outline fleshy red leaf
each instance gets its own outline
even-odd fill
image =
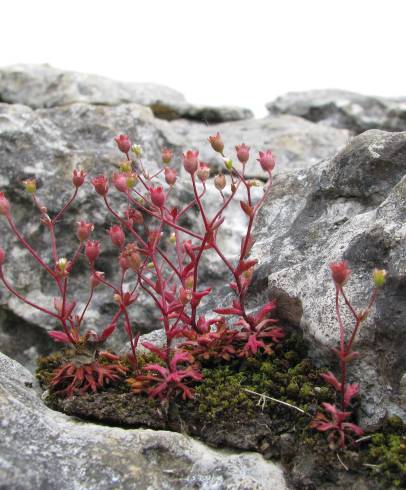
[[[71,343],[71,341],[68,336],[68,335],[63,332],[57,331],[50,331],[48,333],[51,338],[53,338],[54,341],[64,343]]]

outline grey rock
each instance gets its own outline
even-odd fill
[[[267,278],[270,293],[283,291],[286,304],[301,302],[302,310],[301,327],[314,344],[313,355],[324,362],[329,359],[330,348],[338,343],[338,330],[334,306],[334,286],[330,276],[329,263],[346,259],[354,273],[345,289],[357,309],[365,308],[372,285],[371,274],[374,267],[388,269],[389,278],[380,295],[375,307],[363,325],[356,346],[362,356],[350,366],[350,375],[361,383],[363,424],[369,426],[376,425],[387,412],[406,417],[399,405],[399,381],[406,368],[405,348],[406,316],[405,288],[406,272],[406,132],[393,133],[371,130],[357,137],[333,159],[275,179],[273,193],[260,212],[255,231],[257,239],[253,254],[261,264],[257,273],[257,281]]]
[[[200,148],[204,159],[214,161],[214,168],[220,161],[210,147],[206,137],[220,129],[231,153],[232,144],[243,141],[253,146],[252,151],[275,144],[279,173],[305,167],[336,152],[347,140],[347,132],[318,126],[298,118],[286,116],[260,121],[248,121],[222,124],[211,127],[185,121],[166,122],[153,116],[151,109],[138,104],[103,105],[76,103],[35,110],[24,105],[0,103],[0,189],[5,192],[11,201],[13,214],[24,235],[43,255],[46,261],[51,262],[48,234],[41,224],[29,198],[22,190],[21,181],[34,176],[38,179],[38,198],[46,205],[51,216],[66,202],[72,190],[71,173],[74,167],[84,168],[92,176],[102,173],[111,174],[121,157],[112,138],[118,133],[128,133],[132,141],[142,144],[144,163],[152,174],[160,164],[160,149],[165,146],[173,147],[175,154],[174,161],[181,173],[172,205],[189,202],[192,198],[190,187],[180,168],[181,152],[188,148]],[[32,368],[37,354],[45,354],[50,350],[42,335],[16,334],[29,331],[29,325],[37,326],[43,332],[58,326],[42,314],[25,305],[0,288],[0,307],[4,313],[4,321],[0,321],[0,348]],[[78,244],[74,234],[74,223],[81,218],[96,224],[94,237],[103,243],[103,255],[98,265],[111,279],[114,269],[115,251],[110,247],[105,232],[112,222],[102,205],[101,199],[95,198],[92,186],[88,184],[80,190],[78,202],[66,214],[58,229],[59,256],[69,256]],[[0,227],[2,246],[9,252],[5,271],[14,286],[31,300],[52,308],[55,292],[46,275],[40,272],[23,248],[17,245],[1,218]],[[233,257],[238,251],[245,224],[238,202],[233,202],[227,214],[227,221],[219,238],[220,244],[227,256]],[[116,308],[110,291],[100,288],[95,298],[94,307],[87,318],[85,328],[99,330],[105,327]],[[141,296],[138,305],[132,309],[132,318],[143,332],[148,332],[160,326],[156,309],[149,298]],[[217,258],[209,254],[202,260],[202,279],[204,284],[216,285],[224,281],[226,270],[219,266]],[[209,181],[206,202],[211,216],[220,204],[220,195]],[[87,284],[80,275],[72,276],[72,287],[78,295],[83,306],[87,296]],[[125,341],[125,334],[119,328],[110,347],[119,349]],[[114,189],[110,194],[114,207],[118,209],[122,201]],[[188,225],[196,225],[193,212]],[[32,349],[28,345],[28,338],[33,341]],[[260,164],[251,163],[252,167],[258,169]],[[261,188],[255,188],[253,192],[262,193]],[[87,268],[86,260],[82,260],[83,267]],[[13,336],[11,324],[15,324]]]
[[[270,488],[281,490],[288,488],[281,469],[278,465],[264,460],[258,453],[234,453],[212,449],[182,434],[165,431],[141,430],[127,430],[82,422],[49,409],[43,404],[34,387],[35,381],[30,373],[15,361],[0,353],[0,479],[2,488],[23,490],[36,488],[68,490],[119,489],[160,490],[194,489],[209,490],[243,490],[247,489],[266,490]]]
[[[327,89],[325,90],[314,90],[303,92],[290,92],[267,104],[267,108],[271,114],[289,114],[299,116],[311,121],[338,128],[345,128],[356,134],[371,129],[380,129],[390,131],[406,131],[406,97],[389,98],[374,96],[369,96],[343,90]]]
[[[115,106],[123,104],[132,103],[150,107],[157,117],[170,120],[182,117],[189,119],[211,122],[229,121],[249,118],[253,117],[253,113],[249,109],[234,107],[222,107],[196,106],[187,102],[183,95],[175,90],[158,84],[146,83],[120,82],[96,75],[59,70],[49,65],[22,65],[11,66],[0,69],[0,101],[10,103],[27,105],[32,108],[48,108],[78,103]]]

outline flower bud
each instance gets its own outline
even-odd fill
[[[375,286],[375,287],[379,288],[383,286],[384,285],[386,281],[387,271],[385,270],[374,269],[373,272],[373,279]]]
[[[126,268],[130,268],[135,271],[138,271],[142,263],[142,259],[138,251],[138,249],[135,243],[129,243],[121,254],[120,259],[123,258],[122,267],[126,266]],[[120,264],[121,266],[121,261]]]
[[[223,154],[224,146],[224,144],[221,138],[221,136],[219,132],[217,132],[216,135],[212,136],[209,137],[208,140],[210,143],[214,151],[219,152],[217,153]]]
[[[228,158],[224,158],[223,160],[226,168],[227,170],[231,170],[233,167],[233,162],[232,160]]]
[[[122,173],[131,173],[132,171],[132,166],[130,161],[126,160],[119,164],[119,168]]]
[[[152,203],[156,206],[160,208],[164,206],[166,198],[165,192],[161,186],[155,188],[151,187],[150,188],[149,190]]]
[[[176,170],[168,167],[165,167],[164,170],[165,176],[165,180],[168,185],[173,186],[176,182],[177,177],[177,173]]]
[[[221,191],[225,188],[226,184],[226,179],[224,175],[225,174],[218,174],[214,179],[214,184],[217,190]]]
[[[91,181],[95,189],[98,194],[103,196],[107,195],[108,191],[108,182],[105,176],[101,175],[96,177]]]
[[[125,235],[123,229],[118,225],[114,225],[109,229],[108,233],[113,244],[114,245],[120,248],[122,248],[125,242]]]
[[[259,151],[259,158],[256,160],[260,162],[260,163],[263,170],[270,173],[274,169],[275,165],[275,161],[271,150],[267,150],[266,152]]]
[[[175,232],[171,232],[169,238],[169,242],[173,244],[176,244],[176,234]]]
[[[185,279],[185,287],[188,289],[192,289],[194,285],[194,277],[192,274]]]
[[[0,192],[0,215],[8,215],[9,213],[9,202],[7,198],[5,196],[3,192]]]
[[[104,279],[104,272],[98,271],[96,271],[92,274],[91,279],[91,288],[94,289],[101,284],[102,284],[102,280]]]
[[[139,270],[142,263],[142,259],[139,253],[137,252],[131,252],[127,257],[127,261],[129,265],[133,271],[137,271]]]
[[[183,156],[183,165],[186,171],[192,175],[197,171],[198,165],[198,158],[199,152],[197,151],[188,150],[185,155],[184,153]]]
[[[72,175],[72,182],[74,186],[78,188],[83,185],[86,175],[87,175],[85,171],[83,170],[74,169]]]
[[[127,259],[125,252],[124,252],[119,255],[119,264],[120,268],[124,271],[128,269],[129,269],[130,266]]]
[[[0,248],[0,267],[4,264],[6,256],[5,250],[1,247]]]
[[[343,262],[335,263],[331,263],[330,266],[332,277],[336,285],[341,287],[342,286],[346,283],[349,277],[350,277],[351,271],[348,267],[348,262],[346,261],[341,261]]]
[[[135,154],[137,158],[140,158],[142,154],[142,149],[141,145],[137,144],[134,144],[131,149],[134,154]]]
[[[61,277],[65,277],[68,275],[70,262],[65,258],[61,258],[57,260],[56,265],[56,271]]]
[[[129,189],[133,189],[137,183],[138,182],[138,178],[137,174],[133,173],[129,173],[128,175],[127,173],[127,188]]]
[[[116,293],[113,295],[113,299],[115,303],[120,304],[121,304],[122,301],[121,296],[121,295]]]
[[[85,254],[89,261],[89,262],[93,264],[100,254],[100,241],[89,240],[86,242],[85,249]]]
[[[249,153],[250,147],[243,143],[241,144],[236,146],[235,148],[237,153],[237,157],[238,159],[243,165],[247,163],[249,159]]]
[[[173,152],[171,149],[167,148],[163,148],[161,151],[161,156],[163,164],[166,165],[170,163],[173,157]]]
[[[80,242],[86,241],[90,236],[91,233],[94,229],[94,225],[89,223],[87,223],[84,221],[78,221],[77,224],[76,235]]]
[[[125,214],[127,219],[132,221],[131,222],[134,224],[141,225],[144,223],[144,219],[142,213],[134,208],[129,208],[131,209],[126,210]]]
[[[112,180],[114,185],[119,192],[121,192],[125,193],[128,191],[127,178],[127,174],[123,173],[114,173],[112,176]]]
[[[198,170],[197,171],[197,175],[200,181],[203,182],[207,181],[210,175],[210,168],[208,164],[203,162],[199,162]]]
[[[114,139],[118,146],[119,150],[127,155],[131,148],[131,144],[128,136],[123,134],[116,136]]]
[[[32,179],[27,179],[23,181],[23,182],[25,189],[26,192],[31,194],[35,194],[37,190],[37,186],[36,179],[34,178]]]

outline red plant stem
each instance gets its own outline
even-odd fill
[[[197,191],[195,178],[195,174],[192,174],[191,176],[194,194],[195,196],[195,200],[199,208],[204,224],[206,231],[206,233],[209,229],[209,224],[202,204]]]
[[[0,279],[8,290],[19,299],[27,304],[44,313],[48,315],[61,321],[61,317],[58,315],[45,308],[38,305],[32,302],[16,291],[10,284],[6,279],[3,273],[1,266],[0,267]]]
[[[362,320],[365,319],[373,305],[376,300],[378,290],[375,287],[372,292],[371,298],[369,303],[367,307],[362,316],[362,317],[357,316],[357,319],[356,324],[349,341],[347,345],[346,350],[347,354],[349,354],[351,350],[354,341],[357,333],[361,324]]]
[[[340,355],[339,362],[341,373],[340,393],[341,397],[341,408],[344,412],[345,408],[345,398],[346,376],[346,362],[343,357],[344,357],[346,353],[345,342],[345,331],[341,316],[340,310],[339,299],[340,292],[342,292],[342,287],[336,284],[336,296],[335,300],[336,316],[339,323],[340,337]]]
[[[159,254],[165,261],[168,265],[178,277],[180,279],[181,279],[181,275],[178,269],[171,261],[161,249],[157,248],[157,251]]]
[[[56,274],[43,260],[39,255],[29,244],[25,239],[20,233],[16,227],[14,222],[12,219],[11,215],[6,215],[6,218],[11,229],[19,241],[31,254],[36,261],[41,266],[52,276],[54,280],[58,280]]]
[[[343,286],[341,289],[341,293],[345,302],[346,306],[347,306],[351,313],[354,317],[355,320],[358,320],[358,315],[355,311],[350,302],[347,298],[344,291]]]
[[[107,200],[107,196],[103,196],[104,201],[107,208],[112,215],[135,237],[137,241],[139,241],[142,245],[143,246],[147,248],[148,246],[146,242],[142,239],[129,223],[120,217],[111,207]]]
[[[136,345],[134,341],[130,319],[126,308],[125,305],[122,305],[122,309],[124,313],[125,317],[125,321],[127,325],[127,329],[126,330],[128,333],[130,341],[131,348],[133,356],[131,360],[131,363],[135,374],[138,374],[139,370],[138,365],[136,353]],[[138,342],[138,337],[137,339],[137,344]]]
[[[86,304],[78,321],[78,333],[80,328],[83,318],[90,304],[93,297],[94,289],[92,286],[88,300]]]
[[[113,289],[115,293],[120,294],[120,291],[112,284],[99,275],[97,276],[97,280],[107,286],[111,289]],[[91,273],[92,275],[95,274],[96,270],[95,272],[94,264],[91,264]]]
[[[76,197],[78,192],[78,188],[76,187],[74,192],[70,199],[67,202],[52,220],[52,222],[53,226],[64,213],[71,204],[72,204]]]
[[[178,219],[189,210],[192,206],[196,204],[196,199],[194,199],[187,205],[178,213],[177,218]],[[200,199],[205,195],[206,191],[206,186],[204,182],[203,183],[203,190],[201,194],[199,195],[199,199]]]
[[[62,311],[61,315],[63,319],[65,316],[66,295],[67,291],[67,283],[68,281],[66,277],[65,276],[63,286],[62,303]]]
[[[193,237],[200,240],[203,240],[203,236],[199,234],[192,232],[192,231],[182,227],[164,217],[163,217],[144,207],[129,194],[130,202],[140,209],[148,214],[153,217],[175,229]]]
[[[58,259],[56,241],[54,227],[53,222],[49,223],[48,227],[50,234],[52,250],[52,254],[54,262],[56,263]]]
[[[342,291],[342,290],[341,286],[336,285],[336,292],[335,303],[336,313],[337,319],[339,323],[339,329],[340,347],[340,351],[341,353],[345,353],[345,331],[343,323],[341,316],[339,301],[339,296]]]

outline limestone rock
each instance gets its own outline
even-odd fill
[[[170,120],[182,117],[189,119],[211,122],[229,121],[249,118],[253,117],[253,113],[249,109],[234,107],[222,107],[196,106],[187,102],[184,96],[175,90],[158,84],[144,83],[120,82],[96,75],[59,70],[49,65],[22,65],[9,66],[0,70],[0,101],[9,103],[26,105],[32,108],[48,108],[67,105],[74,103],[83,103],[114,106],[130,103],[134,103],[151,108],[157,117]]]
[[[378,298],[376,306],[361,329],[356,348],[361,354],[360,358],[350,366],[350,375],[361,383],[363,424],[374,425],[388,412],[406,416],[399,406],[399,382],[406,368],[405,350],[406,314],[405,289],[406,275],[406,133],[388,133],[373,129],[357,137],[333,159],[313,166],[309,169],[275,178],[274,192],[259,214],[255,231],[257,239],[254,252],[261,265],[257,273],[257,280],[268,277],[269,292],[284,292],[286,305],[289,297],[293,303],[300,299],[303,310],[301,327],[314,344],[314,355],[319,358],[338,342],[338,331],[334,306],[334,286],[330,276],[329,263],[347,259],[353,272],[346,289],[356,309],[365,308],[372,285],[371,273],[374,267],[387,269],[390,277]]]
[[[44,488],[64,490],[123,489],[155,490],[200,489],[205,490],[224,489],[243,490],[247,489],[266,490],[271,487],[280,490],[288,488],[279,465],[266,461],[257,453],[233,453],[208,448],[203,444],[179,433],[138,429],[128,430],[82,422],[49,409],[43,404],[34,388],[35,382],[31,374],[15,361],[0,353],[0,478],[2,489],[22,489]]]
[[[349,129],[354,135],[370,129],[380,129],[390,131],[406,131],[406,97],[392,98],[369,96],[342,90],[330,90],[314,90],[303,92],[290,92],[267,104],[267,108],[271,114],[289,114],[299,116],[313,122],[318,122],[332,127]]]

